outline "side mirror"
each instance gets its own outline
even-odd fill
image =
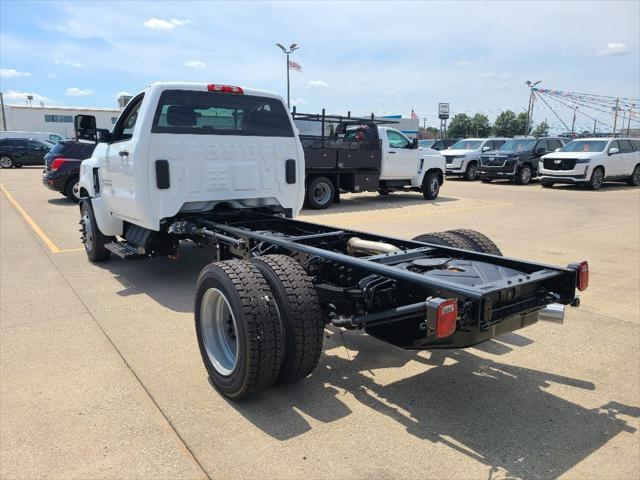
[[[483,147],[482,148],[482,152],[486,152],[491,150],[491,147],[489,146],[485,146]]]
[[[555,152],[558,152],[562,150],[562,147],[559,147],[555,149]]]
[[[93,142],[97,142],[97,133],[96,120],[95,116],[89,115],[79,114],[74,117],[74,122],[75,138],[78,140],[84,140]]]
[[[107,143],[111,141],[112,136],[111,132],[107,129],[97,129],[97,141],[100,143]]]
[[[620,152],[619,148],[615,147],[609,149],[608,154],[611,155],[618,154]]]
[[[417,137],[412,140],[412,149],[418,149],[419,145]]]

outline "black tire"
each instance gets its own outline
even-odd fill
[[[14,167],[17,168],[22,168],[23,165],[21,164],[15,164]]]
[[[388,195],[392,193],[393,192],[389,190],[385,190],[382,189],[378,190],[378,192],[380,195],[384,196]]]
[[[516,184],[521,185],[525,185],[530,184],[533,173],[531,166],[527,164],[525,164],[518,168],[515,179]]]
[[[67,182],[63,194],[68,198],[73,201],[78,202],[81,200],[79,192],[79,185],[78,187],[79,177],[77,176],[72,176]]]
[[[631,177],[627,180],[627,184],[630,186],[636,186],[640,185],[640,164],[636,165],[632,173]]]
[[[81,207],[81,220],[80,220],[82,236],[81,238],[88,258],[91,262],[101,262],[109,259],[111,252],[105,248],[105,245],[115,240],[114,237],[105,236],[99,229],[95,217],[90,201],[83,201]]]
[[[426,243],[430,243],[438,245],[469,250],[473,250],[473,246],[462,236],[449,232],[435,232],[415,236],[413,240]]]
[[[553,187],[554,183],[555,182],[545,181],[541,180],[540,183],[543,188],[549,188]]]
[[[254,264],[266,280],[276,301],[283,334],[284,348],[282,363],[276,383],[283,384],[297,381],[311,374],[316,367],[322,352],[324,325],[322,312],[316,291],[309,276],[298,262],[284,255],[268,255],[254,259]]]
[[[0,156],[0,168],[6,169],[11,168],[16,165],[15,164],[13,158],[8,155],[4,155]]]
[[[463,237],[468,243],[472,245],[474,251],[502,256],[503,254],[495,243],[485,235],[477,231],[469,229],[456,229],[454,230],[450,230],[444,233],[452,233]]]
[[[477,162],[473,161],[471,163],[470,161],[465,172],[463,175],[464,180],[469,181],[473,181],[477,179],[478,177]]]
[[[482,176],[480,178],[483,183],[490,183],[493,179],[494,178]]]
[[[212,383],[219,392],[230,399],[239,400],[254,396],[269,388],[277,378],[282,360],[282,333],[276,305],[266,280],[254,265],[247,261],[232,260],[209,264],[201,272],[197,281],[194,312],[197,339],[202,358]],[[229,334],[235,346],[235,361],[228,371],[224,370],[220,346],[215,344],[215,338]],[[217,302],[223,303],[223,307],[217,308]],[[223,325],[224,330],[215,328],[219,325]]]
[[[307,187],[306,202],[308,207],[314,209],[326,209],[333,203],[336,193],[335,185],[331,180],[325,177],[317,177],[312,180]]]
[[[439,177],[437,172],[433,171],[428,171],[425,175],[423,179],[422,188],[422,193],[424,198],[428,200],[436,199],[439,193],[440,183]]]
[[[596,167],[593,171],[589,180],[585,185],[591,190],[599,190],[604,182],[604,170],[600,167]]]

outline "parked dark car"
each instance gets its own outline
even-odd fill
[[[42,165],[44,162],[44,157],[52,147],[52,145],[44,141],[32,139],[10,138],[0,139],[0,167],[5,168],[20,167],[24,165]]]
[[[57,143],[45,157],[45,166],[42,179],[44,185],[49,188],[59,192],[71,199],[77,201],[80,199],[78,184],[80,167],[82,160],[89,158],[92,154],[96,144],[80,143],[74,140],[65,140]]]
[[[537,138],[529,137],[511,139],[504,143],[499,149],[487,152],[482,155],[478,171],[480,179],[484,182],[489,182],[495,179],[508,179],[514,181],[518,184],[528,184],[533,178],[537,176],[538,160],[541,156],[564,146],[564,140],[557,137],[551,137]]]
[[[436,140],[430,148],[439,151],[448,149],[450,147],[456,143],[460,140],[462,139],[458,138],[448,138],[446,139],[442,139]]]

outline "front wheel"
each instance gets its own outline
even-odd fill
[[[493,179],[490,177],[481,176],[480,178],[483,183],[490,183]]]
[[[463,176],[464,180],[471,181],[476,180],[478,177],[478,171],[476,162],[470,162]]]
[[[515,179],[517,184],[521,185],[525,185],[530,183],[532,176],[532,168],[528,165],[524,164],[519,168]]]
[[[545,181],[541,180],[540,183],[543,188],[549,188],[553,187],[554,183],[555,182]]]
[[[640,185],[640,164],[636,165],[631,176],[627,181],[628,186],[636,186]]]
[[[439,193],[440,183],[437,172],[431,171],[426,173],[423,180],[422,189],[422,193],[424,198],[428,200],[436,199]]]
[[[197,283],[194,309],[197,340],[203,361],[212,383],[217,390],[228,398],[238,400],[254,396],[272,386],[278,376],[282,360],[282,334],[277,307],[270,289],[264,277],[252,263],[247,261],[232,260],[209,264],[201,271]]]
[[[72,177],[67,183],[63,192],[66,197],[78,203],[81,199],[80,193],[79,178],[77,177]]]
[[[310,182],[307,189],[307,205],[313,209],[325,209],[329,207],[334,200],[336,192],[335,187],[332,181],[325,177],[317,177]]]
[[[604,170],[600,167],[596,167],[593,171],[590,179],[587,183],[587,187],[591,190],[599,190],[603,184],[604,178]]]
[[[8,156],[4,155],[0,157],[0,167],[6,169],[11,168],[14,166],[14,162],[12,158]]]
[[[105,248],[105,245],[113,241],[113,237],[106,236],[99,230],[91,203],[88,201],[83,201],[81,208],[81,218],[80,222],[82,235],[81,239],[83,243],[88,259],[92,262],[100,262],[108,260],[111,252]]]

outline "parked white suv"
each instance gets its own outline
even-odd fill
[[[508,140],[505,138],[470,138],[460,140],[453,145],[448,149],[442,152],[446,160],[446,174],[453,176],[463,176],[464,179],[469,181],[477,179],[478,175],[478,166],[482,153],[495,150],[504,144]]]
[[[541,157],[538,170],[538,177],[542,186],[548,188],[556,183],[573,184],[586,184],[590,189],[595,190],[599,189],[605,180],[610,181],[625,181],[632,186],[640,186],[640,140],[625,138],[585,138],[571,141],[561,149]]]

